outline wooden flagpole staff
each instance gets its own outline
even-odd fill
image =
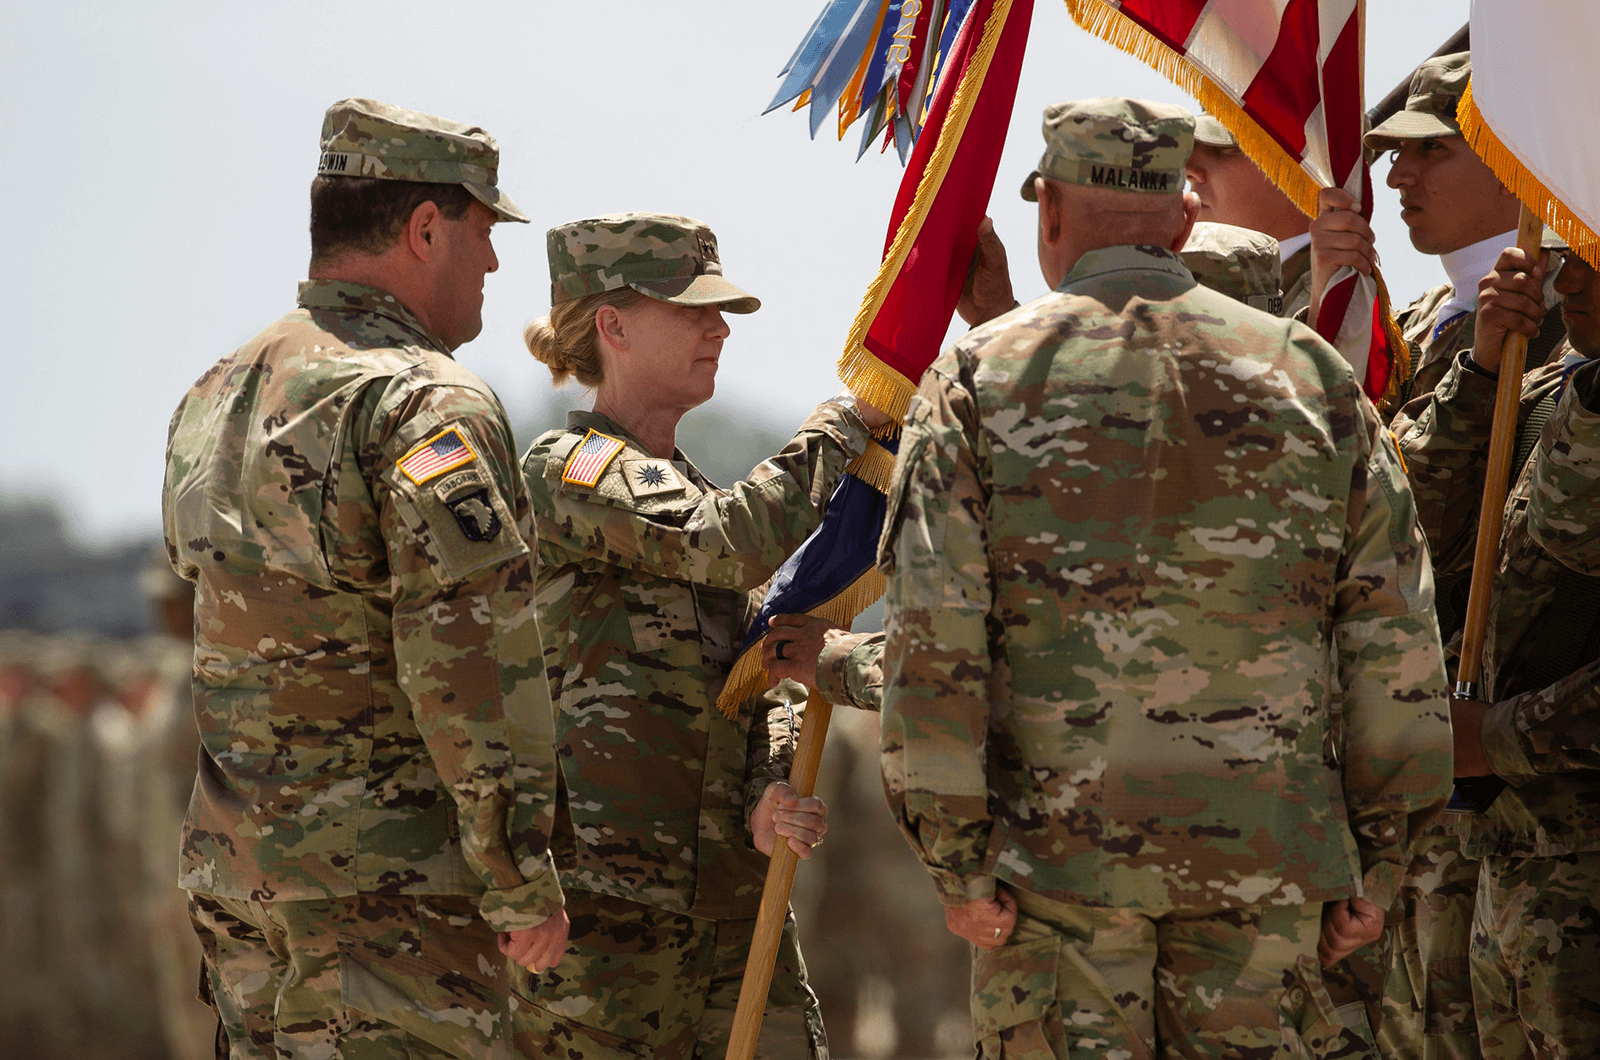
[[[790,847],[786,837],[779,835],[775,841],[730,1034],[726,1060],[753,1060],[799,858]],[[833,706],[813,690],[809,690],[789,781],[802,798],[813,795]]]
[[[1483,648],[1485,643],[1505,505],[1515,445],[1520,397],[1528,340],[1528,336],[1516,332],[1505,337],[1494,411],[1459,666],[1452,701],[1479,699]],[[1543,222],[1523,203],[1517,233],[1517,245],[1533,261],[1540,255]]]

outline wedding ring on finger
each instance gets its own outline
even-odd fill
[[[777,641],[775,648],[775,656],[778,661],[786,661],[786,657],[784,653],[785,641]]]

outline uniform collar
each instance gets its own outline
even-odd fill
[[[1311,237],[1309,231],[1279,241],[1280,261],[1287,262],[1289,258],[1303,249],[1309,248]]]
[[[416,333],[429,345],[449,357],[450,349],[444,341],[424,326],[417,317],[394,296],[380,289],[349,281],[312,279],[299,282],[297,298],[298,305],[308,309],[322,309],[371,313],[388,318]]]
[[[1165,248],[1152,245],[1121,245],[1090,250],[1082,255],[1057,288],[1059,292],[1074,284],[1093,277],[1127,270],[1160,271],[1193,282],[1192,275],[1175,253]]]

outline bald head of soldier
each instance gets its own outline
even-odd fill
[[[1471,74],[1470,54],[1465,52],[1429,58],[1414,73],[1405,107],[1368,132],[1363,139],[1369,150],[1391,152],[1391,166],[1385,182],[1400,192],[1401,214],[1415,249],[1427,254],[1446,254],[1511,230],[1518,224],[1519,202],[1464,140],[1456,113]]]
[[[320,164],[311,191],[311,278],[361,283],[391,293],[452,351],[481,332],[484,277],[499,268],[489,232],[501,220],[527,223],[529,219],[497,186],[498,145],[484,129],[368,99],[341,99],[327,110],[322,131]]]
[[[1023,184],[1022,197],[1039,204],[1038,248],[1040,267],[1049,286],[1057,287],[1084,253],[1100,248],[1121,245],[1153,245],[1177,251],[1183,247],[1199,214],[1199,199],[1184,190],[1184,165],[1193,145],[1193,117],[1181,107],[1114,96],[1055,104],[1045,109],[1043,127],[1046,149],[1037,168]]]

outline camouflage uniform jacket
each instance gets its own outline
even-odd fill
[[[1454,354],[1451,365],[1430,392],[1412,401],[1394,425],[1417,507],[1418,521],[1428,541],[1439,597],[1437,601],[1447,641],[1460,632],[1474,552],[1497,379],[1476,367],[1467,349]],[[1533,409],[1559,383],[1561,359],[1558,355],[1542,367],[1529,370],[1524,378],[1518,418],[1519,435]]]
[[[793,683],[746,702],[730,721],[715,706],[769,578],[814,528],[847,463],[866,448],[867,430],[857,415],[830,401],[813,413],[787,447],[729,490],[716,489],[679,452],[671,462],[653,457],[621,427],[596,412],[573,412],[566,430],[547,432],[532,445],[523,462],[538,524],[538,611],[546,639],[546,668],[555,702],[564,799],[555,847],[565,885],[709,919],[754,917],[768,861],[749,844],[748,815],[770,781],[786,779],[795,719],[789,703],[802,694]],[[565,471],[591,430],[624,443],[591,488],[570,481]]]
[[[1355,893],[1387,907],[1400,881],[1414,827],[1442,803],[1450,776],[1450,740],[1428,562],[1397,455],[1342,357],[1309,330],[1199,287],[1172,254],[1124,245],[1085,253],[1056,292],[968,334],[925,373],[902,441],[879,558],[888,575],[883,723],[885,785],[902,826],[950,905],[987,895],[996,880],[1055,899],[1112,907],[1188,908],[1320,902]]]
[[[1596,753],[1595,720],[1600,714],[1600,664],[1592,661],[1551,685],[1530,675],[1554,623],[1574,620],[1551,605],[1566,568],[1591,576],[1600,572],[1600,462],[1600,362],[1592,361],[1578,371],[1540,432],[1539,441],[1508,494],[1489,629],[1484,649],[1483,687],[1495,703],[1484,720],[1482,739],[1492,767],[1509,784],[1485,814],[1459,821],[1467,855],[1550,856],[1600,849],[1600,759]],[[1419,506],[1447,507],[1449,493],[1481,493],[1496,387],[1495,379],[1467,365],[1465,354],[1435,391],[1435,403],[1402,442],[1418,486]],[[1520,418],[1561,385],[1561,358],[1556,358],[1524,377]],[[1450,545],[1465,552],[1470,565],[1477,506],[1469,532]],[[1451,486],[1431,505],[1424,499],[1438,480]]]
[[[561,906],[561,895],[547,847],[556,794],[552,715],[533,610],[532,515],[502,407],[486,385],[458,364],[411,313],[383,291],[345,282],[302,283],[297,309],[206,372],[179,405],[170,430],[164,498],[164,536],[176,570],[197,585],[194,694],[205,753],[184,830],[181,885],[225,897],[288,900],[384,893],[481,895],[483,917],[500,931],[535,926]]]
[[[1425,398],[1431,394],[1460,352],[1472,346],[1476,315],[1470,311],[1452,319],[1442,328],[1438,328],[1438,313],[1454,295],[1453,285],[1445,284],[1429,290],[1395,316],[1395,321],[1411,351],[1413,362],[1412,375],[1393,406],[1381,409],[1399,434],[1403,434],[1426,405]]]
[[[1311,250],[1309,244],[1291,254],[1282,264],[1281,280],[1283,303],[1280,315],[1286,318],[1297,319],[1300,312],[1309,309],[1311,294]]]

